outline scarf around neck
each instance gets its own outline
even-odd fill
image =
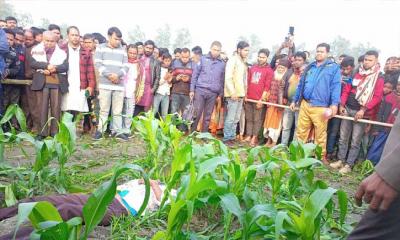
[[[380,70],[380,66],[377,64],[371,68],[366,70],[362,65],[360,66],[359,70],[359,74],[361,77],[360,81],[356,87],[357,87],[356,91],[356,95],[355,97],[358,102],[361,106],[365,106],[372,98],[374,91],[376,83],[380,73],[379,68]]]

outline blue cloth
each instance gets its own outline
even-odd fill
[[[337,142],[340,130],[341,120],[342,119],[337,118],[333,118],[328,121],[327,139],[327,152],[328,154],[332,154],[334,151],[335,146]]]
[[[5,56],[8,54],[9,50],[9,46],[6,35],[3,29],[0,28],[0,78],[3,74],[5,69],[6,64],[5,63]]]
[[[326,60],[324,63],[317,67],[317,62],[315,61],[308,66],[307,67],[304,73],[301,77],[300,82],[297,88],[295,97],[294,98],[294,103],[299,103],[303,99],[309,101],[312,106],[323,107],[327,107],[333,105],[337,106],[340,102],[341,86],[341,76],[340,69],[339,65],[334,62],[330,60]]]
[[[136,216],[137,215],[137,211],[128,204],[124,199],[124,198],[128,193],[129,191],[127,190],[123,190],[125,191],[118,192],[118,194],[121,198],[123,204],[127,209],[128,207],[128,209],[133,216]]]
[[[384,131],[380,131],[374,138],[371,146],[369,150],[367,155],[367,159],[371,161],[375,165],[379,163],[386,141],[389,135],[390,134]]]
[[[226,98],[226,102],[225,107],[226,105],[227,109],[224,122],[224,128],[223,130],[224,134],[223,141],[234,140],[236,139],[236,133],[237,125],[240,120],[240,118],[243,106],[243,98],[237,99],[239,100],[234,100],[230,98]]]
[[[225,68],[225,62],[218,58],[216,59],[212,58],[211,53],[201,57],[200,62],[194,68],[192,77],[191,82],[190,91],[194,92],[198,88],[205,90],[211,91],[211,92],[219,94],[219,97],[223,95],[224,88]]]

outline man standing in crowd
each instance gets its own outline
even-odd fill
[[[301,75],[305,67],[306,57],[306,53],[299,51],[294,54],[294,60],[292,64],[292,68],[288,70],[283,78],[284,89],[283,92],[283,104],[287,105],[287,104],[292,102],[298,85],[300,80]],[[289,143],[290,135],[293,123],[297,126],[298,116],[298,112],[290,109],[284,109],[282,125],[282,132],[281,143],[287,146]]]
[[[80,34],[79,29],[75,26],[71,26],[67,28],[68,44],[66,50],[68,58],[68,81],[69,85],[67,93],[63,95],[62,103],[61,107],[62,111],[67,111],[73,114],[75,118],[78,113],[88,112],[89,110],[87,99],[89,96],[93,95],[96,86],[95,73],[92,55],[90,51],[80,46],[79,38]]]
[[[5,57],[6,67],[2,78],[16,79],[18,73],[20,69],[20,62],[15,47],[15,33],[12,29],[4,29],[6,34],[9,47],[9,52]],[[18,104],[20,96],[20,86],[12,84],[7,84],[3,86],[4,95],[3,104],[3,109],[6,110],[9,105],[14,104]]]
[[[203,122],[201,127],[200,125],[200,131],[207,132],[209,125],[212,111],[216,100],[220,101],[223,94],[224,86],[225,62],[219,58],[222,46],[220,42],[214,41],[211,45],[210,52],[206,55],[201,57],[199,62],[196,66],[194,70],[190,88],[190,98],[194,100],[194,106],[196,114],[192,128],[192,132],[196,130],[201,117],[203,114]]]
[[[16,18],[12,16],[9,16],[5,18],[6,24],[6,28],[13,30],[16,28],[17,28],[17,26],[18,22]]]
[[[155,43],[151,40],[147,40],[144,44],[144,54],[140,60],[141,67],[143,68],[143,75],[138,85],[137,94],[137,99],[135,107],[135,115],[141,112],[145,111],[145,112],[149,111],[152,106],[155,92],[158,88],[160,80],[161,70],[161,66],[159,60],[155,59],[153,55],[155,46]]]
[[[2,19],[0,19],[0,28],[3,28],[1,29],[6,28],[6,21]]]
[[[322,147],[323,163],[328,164],[325,154],[326,153],[327,127],[328,119],[332,118],[337,112],[337,107],[340,101],[341,83],[340,69],[337,64],[328,59],[328,54],[331,46],[325,43],[317,44],[316,55],[316,60],[307,67],[304,72],[297,87],[296,94],[290,106],[290,107],[294,112],[296,104],[300,104],[300,108],[297,131],[296,132],[297,139],[303,142],[307,142],[312,126],[315,130],[315,143]]]
[[[261,129],[263,122],[263,117],[262,117],[264,106],[261,101],[266,101],[268,97],[271,83],[273,75],[273,71],[268,64],[267,60],[270,53],[268,49],[260,49],[258,55],[257,64],[253,65],[249,70],[248,75],[248,85],[246,97],[248,99],[260,101],[257,103],[247,102],[245,104],[246,134],[245,142],[250,142],[250,146],[255,147],[258,143],[258,135]]]
[[[128,63],[126,50],[121,45],[122,32],[116,27],[112,27],[108,29],[108,42],[101,45],[96,49],[95,58],[95,65],[99,72],[99,96],[100,114],[98,124],[98,128],[93,137],[94,140],[98,140],[102,138],[104,131],[105,133],[111,106],[111,112],[112,116],[111,127],[112,134],[119,139],[124,140],[129,139],[126,135],[122,133],[122,115],[124,96],[124,87],[122,79],[127,73],[128,69]]]
[[[339,172],[343,174],[349,173],[356,162],[359,152],[362,138],[367,124],[358,122],[359,119],[367,118],[368,119],[375,119],[378,107],[383,95],[384,80],[380,75],[380,68],[378,62],[378,52],[373,50],[365,52],[363,65],[359,67],[359,71],[354,77],[351,83],[347,83],[342,91],[340,107],[340,114],[346,116],[354,117],[354,121],[348,120],[342,121],[340,128],[340,133],[338,157],[338,161],[329,165],[336,169],[340,168]],[[350,137],[351,136],[350,150],[348,149]]]
[[[32,91],[30,84],[24,87],[23,93],[21,99],[23,109],[26,116],[27,124],[28,128],[34,133],[39,133],[40,129],[40,116],[39,95],[40,91]],[[24,65],[25,73],[25,79],[32,80],[34,71],[31,67],[32,57],[31,53],[32,49],[37,43],[35,40],[33,32],[31,29],[27,29],[24,34],[25,38],[25,61]]]
[[[139,59],[143,56],[144,52],[144,47],[143,42],[139,42],[141,41],[135,43],[136,48],[137,46],[138,51],[138,55]]]
[[[201,58],[203,54],[202,53],[202,48],[200,46],[196,46],[192,48],[192,59],[193,63],[197,64],[198,63],[199,63]]]
[[[400,78],[400,59],[397,57],[393,56],[388,58],[385,64],[384,69],[385,74],[384,75],[385,82],[389,81],[395,86],[396,86]]]
[[[3,29],[0,28],[0,80],[4,78],[3,77],[6,65],[4,58],[8,54],[9,50],[9,45],[8,43],[6,34]],[[3,93],[2,84],[0,84],[0,115],[4,114],[3,113]]]
[[[61,29],[58,25],[54,24],[50,24],[48,27],[48,30],[52,32],[53,32],[54,36],[55,34],[57,44],[60,44],[61,34]],[[61,47],[65,48],[68,46],[66,45],[62,46]]]
[[[336,143],[337,144],[339,132],[340,130],[341,119],[337,118],[331,118],[328,123],[327,142],[327,160],[330,161],[337,158],[334,155],[334,151]],[[341,89],[343,90],[347,83],[351,83],[352,82],[354,67],[355,67],[354,62],[354,58],[349,56],[343,58],[340,64],[341,68]]]
[[[179,60],[181,56],[182,49],[180,48],[176,48],[174,51],[174,60]]]
[[[224,90],[224,94],[227,110],[226,115],[224,121],[224,130],[223,128],[224,136],[223,141],[228,144],[233,144],[236,137],[236,130],[238,122],[239,122],[243,107],[243,101],[247,91],[247,80],[248,68],[246,62],[247,57],[249,53],[249,44],[244,41],[240,41],[237,45],[236,52],[234,56],[229,59],[226,65],[225,75]]]
[[[171,97],[171,113],[175,113],[182,114],[186,107],[190,101],[189,95],[190,89],[190,84],[194,67],[193,63],[190,59],[190,50],[187,48],[183,48],[181,51],[180,59],[174,61],[172,67],[172,72],[173,76],[172,80]]]
[[[40,95],[38,103],[40,107],[40,129],[42,130],[39,134],[39,139],[48,136],[47,126],[49,105],[51,106],[51,117],[55,118],[55,120],[50,121],[50,135],[53,136],[58,132],[58,125],[57,121],[60,121],[61,115],[61,109],[60,107],[62,95],[68,91],[68,82],[66,74],[68,70],[67,54],[59,48],[56,42],[57,37],[50,31],[43,32],[43,42],[32,48],[31,66],[34,70],[33,74],[32,89],[33,91],[37,91]]]

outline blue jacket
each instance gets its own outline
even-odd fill
[[[6,66],[5,62],[5,58],[9,51],[9,46],[5,32],[0,27],[0,78],[2,77]]]
[[[308,65],[302,75],[294,98],[294,102],[298,104],[303,99],[307,100],[313,106],[324,107],[328,107],[332,105],[336,106],[340,103],[341,85],[341,74],[339,65],[334,62],[330,60],[326,60],[323,64],[318,67],[316,61],[315,61]]]
[[[198,88],[216,93],[222,96],[224,89],[225,67],[225,62],[220,59],[213,59],[210,53],[206,55],[202,56],[200,61],[194,69],[191,81],[190,91],[194,91]]]

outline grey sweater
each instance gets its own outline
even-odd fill
[[[100,79],[99,80],[99,89],[115,90],[122,91],[124,90],[124,85],[122,79],[126,74],[128,70],[128,61],[127,54],[125,48],[121,46],[118,48],[110,48],[107,43],[105,43],[98,46],[95,53],[95,65],[99,72]],[[119,83],[117,84],[112,83],[107,77],[110,73],[114,73],[118,75],[120,79]]]

